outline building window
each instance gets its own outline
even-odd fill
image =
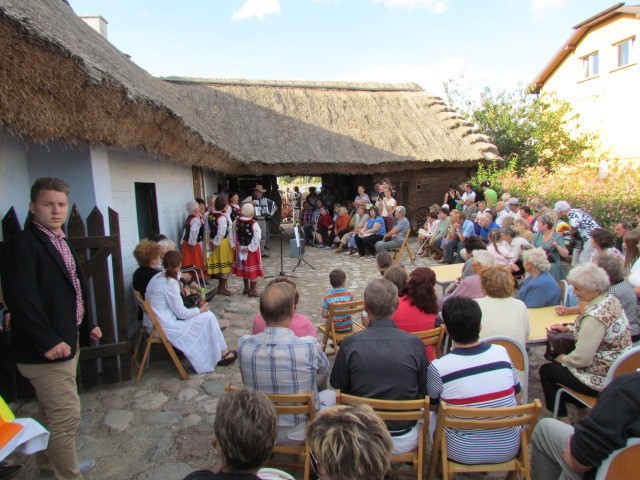
[[[632,63],[632,59],[635,45],[635,37],[633,37],[613,46],[616,48],[617,54],[617,67],[622,67]]]
[[[599,73],[599,58],[598,51],[594,53],[589,55],[582,58],[583,70],[583,78],[586,79],[597,76]]]

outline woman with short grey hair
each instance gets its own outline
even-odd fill
[[[194,200],[187,201],[185,207],[188,216],[185,222],[181,242],[182,266],[187,267],[193,266],[201,272],[204,277],[206,270],[204,262],[204,257],[201,244],[204,224],[204,218],[198,202]]]
[[[522,257],[523,261],[523,265],[527,275],[519,291],[517,298],[523,301],[528,308],[536,308],[559,305],[561,300],[561,294],[559,286],[555,279],[551,276],[549,272],[551,265],[547,258],[545,251],[541,248],[535,248],[527,250],[523,250]]]
[[[571,353],[558,355],[551,363],[543,364],[539,371],[546,405],[550,412],[554,410],[555,397],[560,383],[582,394],[595,396],[602,390],[607,373],[617,358],[631,348],[631,339],[628,320],[619,299],[609,292],[610,281],[605,270],[594,264],[588,263],[575,268],[569,273],[568,278],[578,298],[584,305],[581,315],[576,319],[573,329],[576,340],[576,347]],[[586,407],[565,395],[561,397],[557,418],[568,423],[566,401],[577,404],[580,418],[586,415]],[[551,331],[570,331],[570,328],[561,324],[555,324],[551,326]]]

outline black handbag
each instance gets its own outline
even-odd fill
[[[546,350],[544,354],[544,358],[549,361],[552,361],[560,355],[565,355],[571,353],[575,348],[576,342],[574,332],[570,331],[552,331],[547,328],[547,339]],[[570,324],[563,324],[564,327]]]
[[[199,309],[201,302],[201,298],[199,294],[195,293],[186,296],[182,296],[183,303],[186,308],[194,308],[198,307]]]

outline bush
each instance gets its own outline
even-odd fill
[[[601,176],[598,165],[586,161],[580,164],[558,166],[551,172],[540,166],[528,167],[520,174],[516,174],[516,168],[513,162],[503,168],[496,164],[491,164],[485,167],[480,164],[477,175],[470,182],[477,186],[484,180],[490,180],[495,190],[500,193],[508,192],[513,196],[523,199],[538,197],[546,205],[552,207],[556,201],[566,200],[575,208],[583,209],[591,215],[605,228],[611,228],[617,220],[625,220],[637,226],[640,213],[640,170],[611,165],[605,176]]]

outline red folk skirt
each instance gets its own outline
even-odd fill
[[[264,272],[262,267],[260,247],[256,252],[249,251],[246,260],[241,260],[238,250],[236,252],[236,256],[232,271],[237,277],[254,281],[260,277],[264,277]]]

